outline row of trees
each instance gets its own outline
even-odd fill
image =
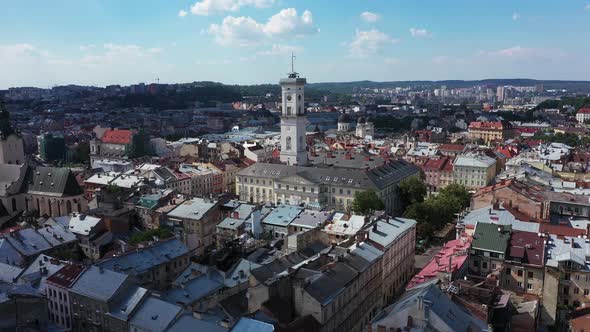
[[[576,134],[572,133],[559,133],[551,134],[539,131],[532,137],[535,139],[541,140],[545,142],[549,142],[562,143],[573,147],[590,144],[590,137],[586,136],[586,135],[581,138]]]
[[[431,238],[434,233],[448,223],[453,221],[456,214],[470,205],[470,195],[466,188],[462,185],[456,184],[452,184],[440,190],[439,195],[427,197],[427,190],[425,185],[421,178],[417,177],[411,177],[402,181],[399,185],[399,194],[404,211],[403,216],[407,218],[415,219],[418,223],[417,228],[418,237],[425,239]],[[375,191],[370,190],[363,192],[357,192],[352,203],[351,211],[357,214],[366,215],[384,208],[383,202],[379,198]]]

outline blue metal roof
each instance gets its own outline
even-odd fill
[[[168,328],[180,313],[182,308],[174,304],[151,297],[149,297],[142,303],[129,322],[131,331],[132,330],[131,326],[138,327],[145,330],[153,332],[164,331]]]
[[[253,319],[245,317],[241,317],[238,322],[229,332],[272,332],[275,330],[273,325],[268,323]]]
[[[116,257],[97,263],[97,265],[106,269],[117,271],[130,275],[134,275],[141,274],[157,266],[170,261],[188,253],[188,248],[178,239],[174,238],[172,239],[158,242],[151,246]]]
[[[127,279],[127,275],[111,271],[94,266],[90,266],[79,278],[73,286],[72,285],[71,291],[84,296],[105,302],[111,299],[116,292]]]
[[[290,205],[283,205],[278,206],[267,215],[262,221],[262,223],[279,226],[288,226],[295,218],[298,215],[304,210],[302,207]]]

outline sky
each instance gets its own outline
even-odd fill
[[[295,69],[311,82],[426,80],[512,78],[590,80],[590,0],[502,0],[490,1],[456,0],[242,0],[142,0],[0,0],[0,89],[19,86],[50,87],[56,85],[72,84],[104,86],[111,84],[127,85],[143,82],[177,83],[199,81],[215,81],[230,84],[276,83],[290,71],[292,53],[296,54]]]

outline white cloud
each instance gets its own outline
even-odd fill
[[[294,8],[283,9],[283,10],[269,18],[267,23],[260,23],[250,17],[240,17],[228,16],[224,18],[221,24],[213,24],[209,26],[208,33],[214,36],[216,42],[222,45],[233,45],[246,46],[256,44],[266,40],[277,38],[300,37],[318,32],[320,30],[314,27],[312,13],[306,9],[300,17]]]
[[[97,47],[95,46],[97,45],[91,44],[87,44],[89,45],[83,45],[79,47],[79,50],[83,52],[86,52],[91,50]]]
[[[512,20],[515,21],[519,20],[521,16],[520,15],[519,13],[515,12],[512,15]]]
[[[209,16],[215,14],[221,14],[229,12],[237,12],[241,7],[250,6],[257,8],[264,8],[269,7],[275,3],[275,0],[203,0],[195,3],[190,9],[191,13],[195,15]]]
[[[360,14],[360,18],[365,21],[368,22],[373,23],[371,22],[376,22],[381,19],[380,15],[370,12],[366,11]]]
[[[491,59],[510,59],[514,60],[535,58],[539,59],[556,60],[565,58],[568,55],[563,51],[558,49],[536,48],[525,47],[517,46],[512,47],[503,49],[487,51],[479,51],[477,55]]]
[[[590,11],[590,4],[588,4],[583,8],[587,11]]]
[[[410,28],[409,30],[412,37],[419,38],[426,37],[430,37],[431,35],[431,33],[426,29],[414,28]]]
[[[109,84],[116,82],[120,84],[136,82],[140,80],[148,81],[155,77],[154,68],[158,70],[165,70],[170,66],[160,61],[159,54],[164,51],[159,48],[147,48],[132,44],[120,44],[108,43],[101,46],[85,45],[79,47],[82,52],[74,55],[57,54],[45,49],[41,49],[34,45],[23,43],[19,44],[0,45],[0,63],[2,63],[5,75],[0,76],[0,86],[48,86],[56,84]]]
[[[376,29],[374,29],[365,31],[357,30],[353,39],[349,44],[349,55],[356,57],[363,57],[377,53],[384,46],[398,42],[398,40],[393,38],[386,34]]]
[[[260,55],[285,55],[293,53],[299,53],[303,52],[303,47],[299,46],[288,45],[280,44],[273,44],[270,50],[258,52],[257,54]]]
[[[184,17],[187,16],[188,12],[184,10],[180,10],[178,13],[179,18],[180,17]]]

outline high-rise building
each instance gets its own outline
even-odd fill
[[[496,96],[497,96],[497,100],[501,102],[504,101],[505,95],[505,90],[504,86],[498,86]]]
[[[307,79],[299,77],[298,73],[292,71],[287,78],[280,79],[280,83],[282,90],[282,104],[281,127],[281,146],[280,161],[289,165],[305,165],[308,161],[306,146],[306,131],[307,119],[305,114],[304,101],[304,87]]]

